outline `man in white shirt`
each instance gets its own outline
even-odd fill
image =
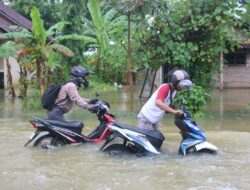
[[[171,113],[175,115],[180,115],[184,114],[182,110],[177,110],[172,107],[172,101],[178,91],[191,88],[192,84],[193,83],[189,80],[189,76],[187,72],[183,70],[178,70],[174,71],[171,77],[171,82],[162,84],[154,93],[142,108],[138,115],[138,127],[142,129],[151,130],[156,130],[158,124],[163,117],[165,113],[166,112]]]

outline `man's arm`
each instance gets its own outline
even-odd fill
[[[156,99],[156,105],[160,108],[166,112],[167,112],[177,115],[182,115],[183,113],[183,111],[181,110],[176,110],[172,108],[164,103],[165,98],[167,97],[170,92],[170,86],[168,84],[161,86],[161,87],[158,92]]]
[[[71,101],[72,101],[78,106],[85,109],[89,109],[93,107],[93,106],[88,104],[90,100],[91,99],[86,99],[81,97],[78,92],[76,85],[73,83],[69,83],[68,86],[67,93]]]
[[[163,110],[167,112],[171,113],[175,115],[182,115],[183,113],[183,111],[181,110],[176,110],[166,105],[161,99],[157,99],[156,101],[156,105],[162,109]]]

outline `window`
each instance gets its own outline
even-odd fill
[[[230,65],[246,65],[246,52],[242,51],[238,51],[238,52],[226,54],[225,57],[225,64]]]

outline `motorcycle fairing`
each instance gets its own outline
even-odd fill
[[[206,141],[206,137],[204,135],[200,134],[195,134],[191,132],[190,133],[186,132],[187,133],[182,133],[182,134],[184,138],[185,139],[190,138],[195,140],[199,140]]]
[[[145,136],[151,137],[157,139],[161,141],[164,141],[165,139],[165,138],[161,132],[157,130],[147,130],[136,127],[129,125],[121,123],[119,123],[115,122],[114,125],[118,126],[120,128],[125,129],[136,132],[140,134],[147,135]]]
[[[150,152],[154,153],[155,154],[159,154],[161,153],[157,151],[154,147],[147,139],[145,135],[132,131],[125,129],[120,128],[113,125],[108,125],[108,126],[111,130],[119,132],[121,135],[125,137],[132,142],[134,142],[140,145]]]
[[[179,151],[182,155],[186,155],[187,151],[189,148],[202,142],[204,141],[202,140],[197,140],[188,138],[186,139],[181,142]]]
[[[183,122],[186,124],[193,134],[199,136],[199,138],[203,139],[205,142],[206,138],[203,133],[204,132],[202,128],[199,126],[193,121],[188,119],[184,119]]]

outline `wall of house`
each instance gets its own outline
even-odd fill
[[[20,72],[19,65],[16,60],[17,59],[15,59],[11,57],[9,58],[9,62],[11,66],[12,81],[14,86],[17,86],[19,82],[20,74],[19,74]],[[7,86],[7,71],[6,60],[4,60],[4,85],[6,89]]]
[[[246,65],[238,66],[229,66],[225,65],[224,67],[223,78],[223,84],[224,88],[250,88],[250,53],[248,53],[246,59]],[[219,87],[220,85],[220,79],[218,78],[217,82],[216,87]]]

